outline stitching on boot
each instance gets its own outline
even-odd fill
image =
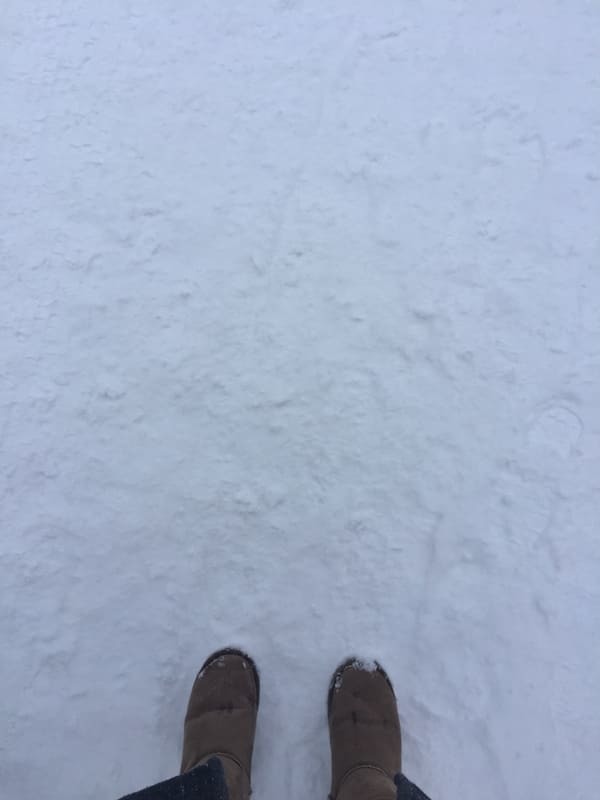
[[[343,775],[338,784],[335,795],[331,794],[329,796],[330,800],[335,800],[339,795],[343,785],[351,775],[361,769],[367,769],[376,771],[383,775],[391,781],[393,782],[393,779],[389,776],[387,772],[380,767],[376,765],[368,763],[361,763],[353,766]]]

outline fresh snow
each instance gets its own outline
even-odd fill
[[[444,0],[243,0],[103,0],[8,0],[2,5],[1,92],[0,609],[1,659],[0,794],[21,800],[107,800],[177,772],[184,710],[192,680],[206,655],[225,644],[246,648],[262,670],[262,698],[254,773],[255,798],[327,798],[329,775],[325,703],[333,668],[353,653],[382,662],[395,684],[404,727],[404,770],[433,797],[466,800],[587,800],[597,795],[600,728],[600,5],[590,0]]]

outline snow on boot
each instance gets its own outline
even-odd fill
[[[334,674],[329,692],[328,705],[332,767],[331,800],[396,800],[397,789],[394,778],[401,770],[401,732],[395,694],[388,676],[379,664],[364,662],[353,658],[343,663]]]
[[[259,700],[259,678],[255,664],[248,656],[238,650],[227,649],[216,652],[208,658],[199,673],[193,686],[185,719],[183,751],[181,771],[185,773],[214,756],[218,757],[223,765],[230,800],[247,800],[251,790],[251,764]]]

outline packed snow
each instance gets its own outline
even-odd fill
[[[600,4],[588,0],[444,0],[244,0],[104,0],[6,0],[2,9],[0,458],[1,795],[22,800],[107,800],[171,775],[178,770],[184,709],[194,676],[206,656],[223,645],[243,647],[257,660],[263,682],[253,784],[258,800],[326,798],[330,778],[325,699],[333,669],[350,654],[381,661],[395,684],[403,724],[405,773],[434,798],[588,800],[597,794],[600,691]]]

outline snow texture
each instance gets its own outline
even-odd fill
[[[332,670],[353,652],[381,661],[395,683],[403,722],[405,770],[432,798],[590,800],[598,786],[600,612],[600,4],[591,0],[407,0],[231,0],[103,0],[7,0],[2,6],[0,483],[2,685],[1,796],[30,800],[106,800],[169,776],[178,769],[184,707],[196,670],[212,649],[228,644],[248,648],[261,669],[263,689],[254,778],[256,798],[326,798],[329,776],[325,699]]]

